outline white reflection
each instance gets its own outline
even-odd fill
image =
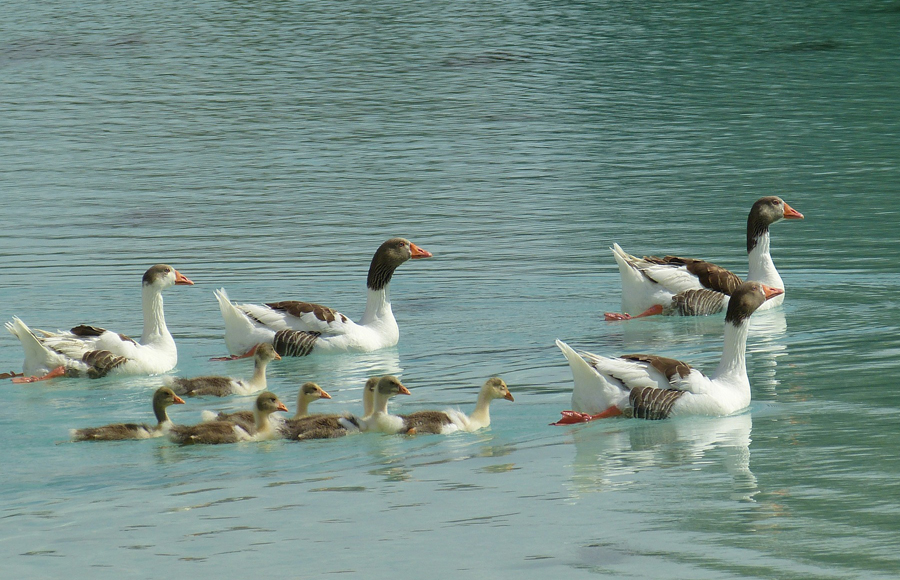
[[[788,354],[785,341],[787,326],[783,307],[755,313],[751,318],[747,346],[748,372],[753,390],[758,393],[775,394],[779,383],[776,374],[778,359]]]
[[[681,417],[659,421],[623,420],[614,419],[573,428],[572,433],[576,451],[574,460],[572,481],[573,491],[579,494],[604,491],[630,486],[636,474],[640,471],[678,466],[708,469],[717,463],[731,476],[733,483],[732,499],[750,501],[758,492],[757,481],[750,468],[750,450],[752,419],[749,411],[741,414],[725,417]]]

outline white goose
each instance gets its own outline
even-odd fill
[[[142,288],[143,333],[139,341],[95,326],[81,325],[67,331],[50,332],[39,330],[35,333],[16,316],[5,327],[22,342],[25,353],[23,372],[27,376],[12,378],[13,382],[32,382],[65,375],[86,375],[92,378],[101,377],[111,372],[126,374],[154,374],[167,372],[177,364],[177,352],[175,342],[165,324],[162,292],[173,285],[194,285],[191,281],[171,266],[159,264],[148,269],[143,275]]]
[[[215,292],[225,323],[225,342],[233,357],[223,357],[214,360],[245,357],[248,350],[260,342],[272,343],[281,356],[305,356],[313,352],[371,351],[395,345],[399,338],[399,329],[392,312],[388,289],[391,278],[396,268],[408,260],[433,257],[431,253],[402,238],[393,238],[383,243],[373,256],[367,279],[368,294],[365,312],[359,323],[355,323],[342,314],[330,308],[316,304],[296,301],[282,301],[261,305],[232,303],[223,288]]]
[[[745,357],[746,342],[751,314],[769,299],[781,295],[784,291],[755,282],[744,282],[732,294],[725,317],[724,350],[719,364],[712,377],[707,377],[683,362],[659,356],[638,354],[609,358],[585,352],[577,353],[561,340],[556,343],[568,360],[574,379],[571,411],[563,411],[563,418],[555,424],[569,424],[622,415],[646,419],[660,419],[677,415],[701,415],[722,416],[731,414],[748,406],[751,399],[750,385],[746,370]]]
[[[504,381],[497,377],[492,377],[486,381],[480,390],[474,411],[469,415],[454,409],[449,409],[445,411],[419,411],[399,416],[406,421],[407,434],[448,434],[458,431],[474,432],[490,425],[490,403],[496,399],[504,399],[514,401],[513,397]]]
[[[640,258],[626,253],[617,243],[612,249],[622,280],[622,308],[625,314],[605,313],[605,319],[611,321],[624,320],[658,314],[703,315],[714,314],[723,311],[730,295],[742,281],[736,274],[706,261],[673,256]],[[749,212],[747,225],[748,281],[755,281],[784,291],[784,284],[771,258],[769,226],[783,219],[804,219],[802,215],[777,196],[767,196],[756,201]],[[760,308],[767,309],[780,305],[784,298],[783,294],[767,302]],[[627,312],[641,313],[633,316]]]

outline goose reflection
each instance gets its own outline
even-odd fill
[[[750,468],[750,451],[752,420],[750,412],[745,413],[724,417],[682,417],[659,421],[621,420],[574,428],[571,433],[576,449],[571,483],[576,494],[607,491],[630,486],[635,474],[650,469],[685,467],[692,469],[723,469],[732,479],[731,499],[750,502],[758,492],[757,480]]]
[[[753,389],[755,396],[761,393],[775,395],[779,381],[776,377],[776,368],[778,364],[778,359],[788,354],[785,342],[787,326],[784,309],[775,309],[758,313],[751,318],[748,336],[747,350]]]

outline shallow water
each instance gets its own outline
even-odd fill
[[[507,381],[517,401],[495,401],[489,431],[445,437],[356,436],[332,441],[181,448],[162,440],[98,444],[70,443],[69,428],[150,419],[150,395],[159,377],[65,380],[0,388],[3,575],[39,578],[211,577],[244,569],[293,577],[403,577],[426,566],[437,578],[468,572],[476,577],[897,578],[900,400],[891,378],[898,369],[897,244],[900,120],[897,2],[708,4],[343,2],[295,3],[12,3],[0,21],[0,315],[52,330],[87,322],[139,336],[139,277],[152,263],[169,262],[197,283],[166,293],[167,322],[179,345],[178,375],[250,374],[249,361],[210,363],[208,357],[226,353],[213,289],[224,286],[236,300],[306,299],[327,304],[356,319],[363,311],[365,271],[376,246],[393,235],[406,236],[436,256],[400,267],[390,288],[402,338],[397,347],[374,353],[279,361],[270,366],[269,386],[291,406],[300,383],[313,378],[335,397],[318,410],[357,410],[366,376],[394,372],[413,390],[395,409],[470,407],[484,378],[497,373]],[[753,200],[778,193],[807,219],[772,226],[772,253],[788,288],[784,308],[754,317],[748,348],[754,403],[741,416],[648,422],[623,420],[566,428],[548,426],[569,403],[571,374],[553,339],[602,354],[655,351],[712,371],[721,351],[721,317],[604,323],[602,312],[619,309],[619,278],[607,247],[617,240],[627,251],[704,257],[743,274],[745,217]],[[202,409],[245,408],[253,397],[194,400],[170,410],[175,422],[197,422]],[[17,340],[1,333],[0,371],[20,370],[22,355]]]

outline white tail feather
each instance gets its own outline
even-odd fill
[[[583,357],[562,341],[557,339],[556,344],[567,358],[573,375],[574,383],[572,398],[572,408],[576,411],[595,414],[603,411],[616,404],[623,395],[623,390],[610,382],[586,362]]]

